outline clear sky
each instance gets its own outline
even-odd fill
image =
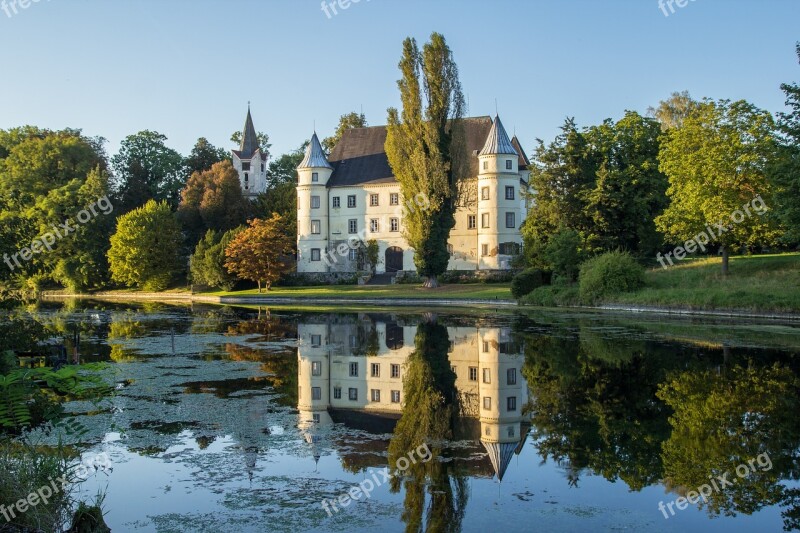
[[[536,138],[552,140],[566,116],[574,116],[581,126],[620,117],[627,108],[642,112],[674,91],[689,90],[694,97],[746,99],[773,112],[785,109],[780,83],[800,80],[800,70],[793,46],[800,38],[800,0],[692,0],[665,16],[656,0],[362,0],[327,16],[318,0],[27,0],[7,15],[0,0],[0,129],[27,124],[50,128],[81,127],[86,134],[106,136],[111,155],[125,136],[147,128],[168,135],[169,145],[186,155],[198,137],[205,136],[215,145],[231,148],[230,133],[242,128],[249,100],[257,129],[270,135],[275,155],[288,151],[309,138],[314,125],[321,136],[330,135],[342,114],[363,109],[371,126],[386,123],[386,108],[400,104],[396,84],[402,40],[411,35],[423,43],[434,30],[443,33],[453,49],[472,116],[495,114],[495,100],[508,131],[514,129],[529,152]]]

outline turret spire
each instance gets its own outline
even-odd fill
[[[260,148],[257,135],[252,118],[250,110],[250,104],[248,101],[248,109],[245,126],[244,127],[240,149],[242,159],[246,160],[252,158],[253,154]]]
[[[507,133],[500,120],[499,115],[496,115],[485,145],[479,155],[519,155],[513,145],[507,134]]]
[[[315,131],[306,150],[305,157],[297,169],[308,168],[333,168],[328,161],[317,135]]]

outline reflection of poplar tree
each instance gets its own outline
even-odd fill
[[[452,437],[454,421],[459,412],[458,396],[455,386],[455,377],[448,359],[449,338],[446,327],[436,324],[435,318],[419,324],[415,341],[416,349],[409,357],[405,370],[404,381],[405,402],[402,416],[397,425],[389,447],[389,463],[392,474],[391,487],[393,492],[398,492],[403,481],[406,488],[405,509],[402,518],[406,522],[406,531],[460,531],[468,496],[468,488],[464,476],[454,472],[451,480],[452,462],[440,462],[443,442]],[[415,451],[413,457],[418,461],[403,472],[397,468],[397,462],[427,442],[431,452],[431,460],[422,463]],[[425,510],[426,483],[430,500]],[[423,519],[426,514],[428,518],[423,526]]]

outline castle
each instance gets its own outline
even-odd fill
[[[399,272],[415,272],[414,254],[403,235],[403,215],[405,210],[425,208],[426,197],[404,198],[390,166],[384,147],[387,135],[387,126],[348,129],[328,157],[315,132],[297,170],[297,272],[302,273],[354,273],[368,269],[359,250],[362,244],[372,240],[378,242],[378,262],[373,266],[375,274],[395,274]],[[527,215],[528,197],[529,162],[516,136],[509,138],[499,116],[463,118],[466,145],[470,158],[470,178],[455,215],[456,223],[450,234],[448,249],[450,253],[449,271],[486,271],[509,270],[512,257],[520,252],[522,241],[520,227]],[[249,109],[240,149],[233,152],[233,163],[239,174],[244,194],[251,198],[266,189],[266,156],[260,152]]]

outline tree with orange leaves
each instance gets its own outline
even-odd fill
[[[236,274],[239,278],[257,282],[260,294],[262,290],[262,281],[268,292],[272,284],[294,268],[295,263],[291,233],[287,231],[287,225],[285,219],[278,214],[274,214],[269,220],[257,219],[249,221],[249,227],[237,234],[225,250],[226,259],[225,266],[229,272]]]

